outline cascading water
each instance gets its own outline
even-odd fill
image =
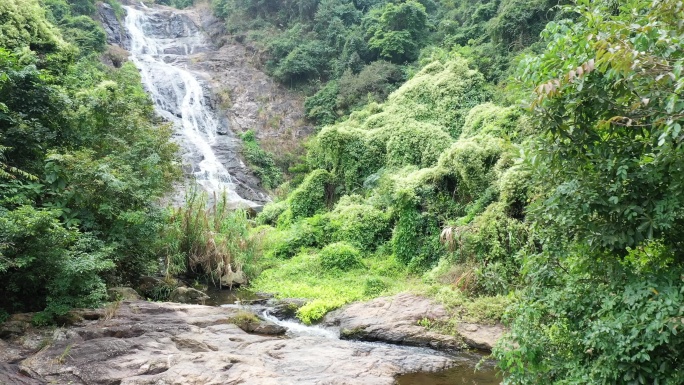
[[[155,25],[156,20],[150,16],[151,10],[142,11],[130,6],[126,6],[127,15],[125,21],[125,27],[129,34],[131,59],[140,71],[142,82],[151,96],[158,114],[173,124],[181,136],[180,145],[188,152],[186,158],[199,160],[192,165],[194,178],[210,195],[225,193],[229,205],[235,207],[252,207],[258,204],[241,197],[235,190],[235,184],[229,172],[219,160],[211,147],[217,140],[219,122],[210,106],[198,77],[186,68],[189,56],[208,47],[204,38],[194,24],[178,17],[169,21],[169,25]]]

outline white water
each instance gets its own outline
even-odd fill
[[[255,206],[256,204],[239,196],[229,172],[217,158],[211,146],[216,143],[218,126],[218,120],[206,100],[202,86],[195,75],[187,69],[184,61],[198,48],[206,47],[206,43],[199,31],[194,31],[184,24],[184,36],[180,38],[154,36],[149,32],[153,30],[149,7],[144,12],[126,5],[127,15],[125,21],[125,26],[130,36],[130,46],[131,59],[140,71],[143,84],[150,94],[158,113],[173,124],[184,139],[181,144],[188,151],[201,160],[193,170],[194,179],[211,195],[225,193],[230,206]]]
[[[335,328],[328,328],[316,325],[308,326],[293,320],[281,320],[270,314],[268,310],[267,310],[262,313],[262,318],[266,320],[274,323],[287,329],[286,335],[290,337],[298,337],[302,336],[311,337],[319,337],[331,339],[339,339],[340,336],[339,329]]]

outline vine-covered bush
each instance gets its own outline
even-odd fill
[[[327,245],[320,251],[320,259],[321,265],[325,271],[329,272],[342,271],[346,271],[363,266],[360,258],[361,254],[357,248],[345,242],[338,242]]]
[[[265,205],[262,210],[258,215],[256,219],[257,224],[262,225],[276,225],[279,217],[288,207],[287,201],[280,201],[276,202],[271,202]]]
[[[514,107],[503,107],[490,103],[484,103],[471,109],[467,115],[462,129],[461,138],[472,137],[478,135],[488,135],[501,138],[508,138],[512,140],[519,140],[524,139],[524,135],[530,132],[520,132],[523,125],[521,121],[523,115],[521,109]]]
[[[324,170],[313,170],[296,189],[293,191],[288,200],[291,213],[293,219],[304,217],[308,217],[323,211],[330,205],[332,198],[330,174]]]
[[[326,218],[329,222],[327,227],[332,239],[336,241],[343,241],[355,246],[361,250],[372,251],[389,238],[390,231],[388,215],[384,213],[380,210],[368,204],[356,204],[342,205],[338,204],[333,211],[327,214]]]
[[[495,180],[496,175],[494,171],[495,166],[504,152],[509,150],[505,141],[496,137],[486,136],[479,136],[458,141],[443,153],[439,161],[439,169],[443,172],[448,172],[456,177],[458,181],[458,192],[462,199],[473,200],[480,196]]]

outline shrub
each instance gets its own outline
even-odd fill
[[[339,90],[337,82],[333,81],[329,82],[313,96],[307,97],[304,106],[306,111],[307,117],[320,125],[327,125],[335,123],[338,117],[336,110],[336,106]]]
[[[302,248],[320,246],[325,244],[326,237],[324,220],[322,215],[317,215],[313,217],[304,219],[291,225],[291,227],[281,232],[272,249],[273,256],[279,258],[290,258],[299,253]]]
[[[305,179],[300,186],[292,192],[288,200],[289,205],[294,219],[311,216],[326,209],[332,200],[331,183],[330,175],[327,171],[318,169],[311,172]]]
[[[264,206],[262,210],[258,215],[256,219],[257,224],[262,225],[276,225],[277,221],[280,216],[288,207],[287,201],[280,201],[278,202],[270,202]]]
[[[0,278],[3,282],[0,299],[0,308],[10,312],[29,310],[33,311],[44,310],[42,318],[49,320],[54,316],[66,314],[72,307],[90,307],[99,305],[106,297],[105,283],[99,275],[115,267],[111,259],[112,249],[91,235],[81,233],[73,227],[67,228],[58,220],[59,212],[52,210],[39,209],[29,206],[22,206],[10,211],[0,208]]]
[[[363,265],[360,259],[360,253],[358,249],[351,245],[345,242],[336,242],[328,245],[321,250],[320,255],[321,266],[327,271],[331,272],[336,270],[341,271],[346,271],[363,266]]]
[[[439,158],[440,154],[451,144],[452,140],[449,135],[438,127],[430,124],[408,121],[402,126],[397,127],[391,130],[386,145],[387,156],[386,165],[392,167],[399,167],[407,165],[414,165],[424,167],[429,167],[435,164]]]
[[[385,101],[389,94],[399,86],[400,82],[404,80],[404,75],[400,66],[382,60],[373,62],[366,66],[356,75],[351,71],[345,71],[337,83],[338,85],[338,92],[336,100],[336,107],[343,111],[348,111],[362,106],[372,100],[379,103]]]
[[[491,103],[485,103],[472,108],[467,115],[462,129],[461,138],[466,138],[478,135],[489,135],[494,137],[516,139],[523,139],[519,136],[524,136],[525,132],[519,133],[518,129],[520,122],[522,112],[519,108],[513,107],[503,107],[495,105]]]
[[[384,279],[380,277],[370,277],[365,280],[364,284],[364,288],[363,295],[369,297],[375,297],[380,295],[387,290],[388,286]]]
[[[495,181],[496,175],[494,168],[504,152],[512,150],[504,140],[490,136],[477,136],[472,138],[462,139],[456,142],[440,156],[438,168],[441,172],[453,175],[458,181],[458,192],[461,198],[469,201],[477,198]]]
[[[278,186],[282,181],[282,171],[276,165],[272,154],[267,152],[260,147],[252,130],[248,130],[240,135],[243,142],[243,148],[242,152],[247,162],[256,175],[261,181],[264,188],[268,189],[272,189]]]
[[[188,273],[204,275],[219,284],[222,277],[230,273],[243,271],[252,277],[256,272],[252,268],[256,266],[260,245],[258,237],[250,237],[248,220],[245,210],[234,210],[230,208],[225,194],[214,198],[211,204],[205,192],[190,191],[186,198],[185,206],[173,208],[164,236],[168,243],[161,252],[166,261],[167,274]]]
[[[328,229],[331,233],[331,238],[335,241],[344,241],[362,250],[372,251],[389,238],[390,232],[388,215],[370,205],[362,204],[358,204],[342,205],[338,204],[334,210],[326,216],[329,220]]]

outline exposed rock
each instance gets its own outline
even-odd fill
[[[279,319],[287,319],[296,317],[296,312],[307,303],[307,299],[295,298],[286,298],[284,299],[269,299],[266,306],[270,308],[269,313]]]
[[[422,323],[431,324],[449,321],[449,316],[444,307],[424,297],[408,293],[403,293],[392,297],[384,297],[365,302],[352,304],[330,313],[324,319],[324,324],[331,325],[339,325],[342,338],[370,341],[380,341],[398,344],[416,346],[427,346],[438,349],[458,349],[466,345],[474,348],[490,350],[496,341],[503,333],[503,326],[487,326],[468,324],[459,325],[457,329],[462,336],[455,336],[439,333],[420,325]]]
[[[267,320],[256,319],[256,320],[248,322],[244,322],[237,325],[242,329],[247,332],[259,334],[264,335],[281,335],[285,334],[287,330],[283,327],[272,322]]]
[[[196,289],[184,287],[178,287],[172,291],[169,297],[169,301],[174,302],[186,304],[203,304],[209,297],[204,293]]]
[[[26,375],[25,369],[23,370],[18,365],[14,365],[0,362],[0,384],[5,385],[39,385],[43,384],[43,383]]]
[[[14,314],[5,322],[0,325],[0,338],[6,338],[23,334],[25,331],[31,327],[33,313],[17,313],[19,314]]]
[[[458,332],[468,346],[478,349],[487,350],[491,350],[496,343],[505,332],[505,328],[501,324],[491,325],[484,325],[469,323],[460,323],[457,327]]]
[[[29,385],[50,383],[79,385],[110,384],[133,385],[171,384],[309,384],[392,385],[396,375],[409,372],[442,370],[454,363],[454,359],[421,351],[411,351],[384,345],[366,344],[325,338],[303,337],[288,339],[249,334],[227,322],[240,311],[236,309],[167,303],[135,302],[122,302],[115,316],[110,320],[85,321],[82,325],[70,328],[52,344],[20,362],[26,377],[24,382],[15,382],[19,366],[0,367],[0,379],[3,383]],[[13,343],[21,344],[22,338]]]
[[[137,291],[145,295],[150,292],[156,286],[163,284],[163,279],[150,276],[144,276],[139,278],[137,287]]]
[[[107,290],[108,295],[110,301],[125,300],[139,300],[143,299],[135,290],[129,287],[112,287]]]
[[[98,17],[106,33],[108,44],[117,45],[124,47],[128,44],[128,38],[125,30],[117,18],[114,9],[108,4],[103,2],[97,3],[98,13]]]
[[[235,272],[231,270],[227,271],[221,278],[221,285],[231,288],[235,286],[239,286],[243,285],[247,283],[247,278],[242,270]]]

